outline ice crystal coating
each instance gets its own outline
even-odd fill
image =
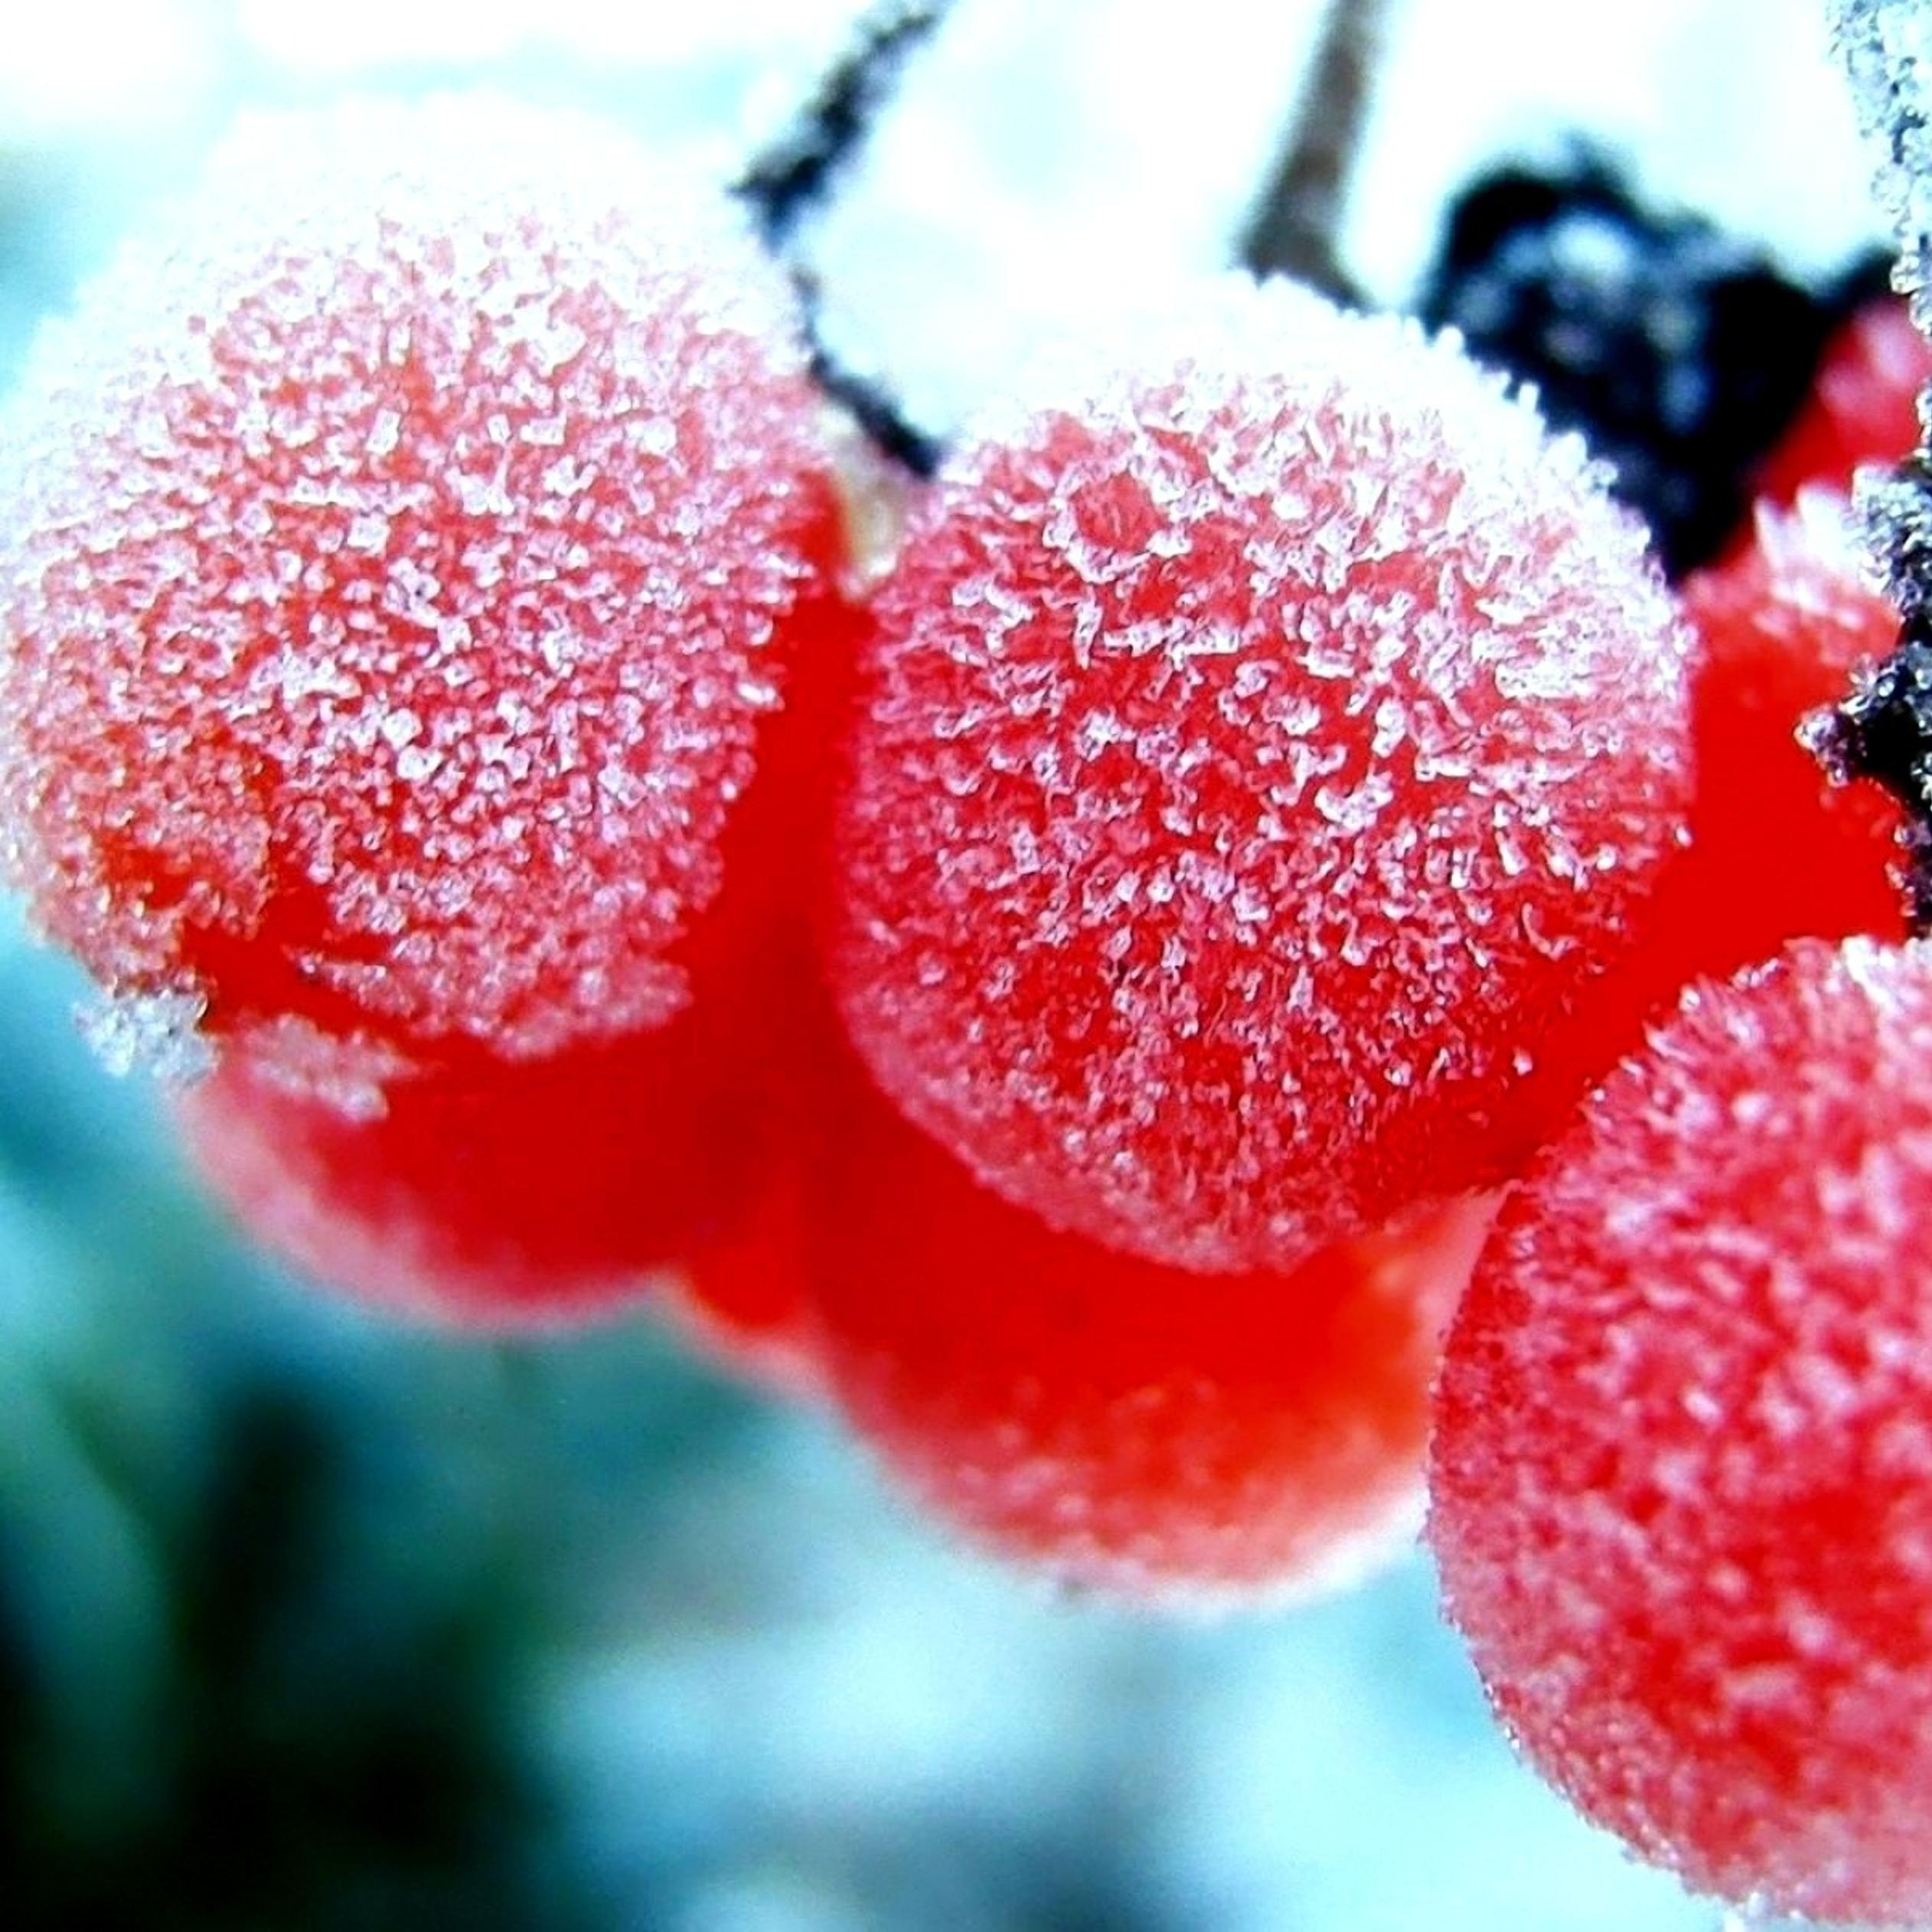
[[[788,292],[720,194],[664,172],[615,132],[500,100],[364,106],[244,124],[165,236],[132,246],[38,346],[0,443],[0,834],[40,921],[116,994],[207,1002],[211,1031],[241,1033],[293,1015],[331,1036],[489,1044],[514,1058],[666,1020],[687,997],[679,948],[720,888],[720,840],[786,686],[791,616],[831,563],[834,515]]]
[[[782,1289],[760,1276],[796,1222],[800,1147],[816,1118],[819,1030],[804,1019],[819,1010],[806,909],[819,888],[835,717],[843,704],[854,612],[837,606],[798,661],[784,708],[760,742],[760,776],[733,815],[720,843],[723,886],[682,953],[692,992],[687,1004],[664,1023],[514,1062],[476,1046],[425,1071],[391,1055],[347,1056],[339,1043],[288,1020],[224,1058],[214,1079],[178,1099],[187,1138],[210,1182],[250,1232],[317,1281],[400,1312],[486,1326],[550,1322],[595,1311],[662,1287],[665,1271],[697,1271],[692,1295],[772,1363],[807,1361],[805,1345],[785,1346]]]
[[[140,1066],[168,1084],[187,1085],[210,1072],[215,1059],[200,1026],[205,1017],[205,1004],[197,995],[160,994],[106,997],[83,1004],[75,1015],[80,1031],[108,1072],[124,1077]]]
[[[1829,12],[1834,45],[1849,77],[1860,129],[1877,159],[1878,194],[1901,251],[1894,283],[1911,296],[1914,318],[1924,330],[1932,321],[1932,15],[1920,0],[1829,0]]]
[[[817,1349],[837,1395],[891,1473],[944,1521],[1011,1562],[1134,1601],[1182,1609],[1304,1597],[1344,1586],[1400,1554],[1417,1527],[1428,1395],[1442,1330],[1493,1212],[1487,1199],[1458,1204],[1401,1233],[1367,1237],[1321,1252],[1291,1274],[1202,1278],[1109,1252],[1004,1203],[875,1094],[846,1094],[810,1200]]]
[[[1005,413],[977,427],[922,507],[875,605],[878,626],[837,835],[840,893],[832,974],[855,1039],[888,1092],[997,1189],[1061,1225],[1156,1259],[1216,1272],[1293,1266],[1315,1248],[1493,1181],[1527,1155],[1549,1124],[1517,1104],[1543,1035],[1625,941],[1626,914],[1673,844],[1688,785],[1682,638],[1633,520],[1609,504],[1575,439],[1557,439],[1456,349],[1396,321],[1346,317],[1292,289],[1230,281],[1198,296],[1189,313],[1046,367]]]
[[[1907,739],[1921,725],[1906,699],[1922,682],[1928,619],[1932,618],[1932,481],[1922,452],[1890,475],[1867,474],[1856,492],[1868,550],[1905,622],[1906,635],[1894,659],[1881,673],[1879,689],[1860,690],[1846,708],[1847,732],[1826,750],[1840,766],[1877,776],[1914,811],[1913,883],[1922,919],[1932,908],[1932,798],[1921,769],[1926,739]],[[1894,283],[1910,295],[1912,320],[1932,337],[1932,13],[1912,0],[1831,0],[1833,42],[1847,71],[1862,129],[1878,158],[1877,188],[1901,250]],[[1877,742],[1866,727],[1878,723]]]
[[[1506,1204],[1451,1327],[1438,1398],[1429,1529],[1451,1611],[1518,1746],[1590,1817],[1699,1889],[1829,1921],[1922,1924],[1932,1910],[1932,1310],[1924,1265],[1932,1235],[1932,954],[1852,940],[1840,951],[1814,941],[1729,985],[1707,982],[1604,1088]]]

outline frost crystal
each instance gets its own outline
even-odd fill
[[[1457,351],[1398,323],[1343,316],[1291,289],[1229,282],[1145,328],[1050,361],[961,445],[875,602],[880,631],[840,833],[843,903],[834,967],[846,1017],[881,1082],[992,1185],[1064,1225],[1160,1260],[1213,1271],[1293,1265],[1314,1247],[1493,1180],[1540,1136],[1510,1069],[1628,938],[1628,915],[1671,845],[1687,788],[1682,638],[1635,523],[1608,503],[1586,458]]]
[[[1829,0],[1833,43],[1849,75],[1860,127],[1878,158],[1877,190],[1901,251],[1894,279],[1911,296],[1914,315],[1922,329],[1932,326],[1932,11],[1919,0]]]
[[[201,1079],[213,1070],[215,1056],[198,1029],[207,1010],[204,1000],[192,994],[128,994],[88,1002],[77,1010],[80,1030],[109,1072],[123,1078],[140,1068],[171,1084],[187,1085]]]
[[[1904,1927],[1932,1913],[1932,1313],[1923,1260],[1932,1233],[1932,1111],[1922,1072],[1932,1053],[1932,952],[1853,939],[1840,948],[1810,942],[1726,984],[1706,981],[1596,1094],[1506,1203],[1453,1323],[1437,1394],[1430,1531],[1451,1611],[1519,1747],[1591,1817],[1698,1888],[1831,1921]]]
[[[1855,492],[1857,519],[1875,579],[1904,620],[1898,648],[1877,671],[1861,677],[1848,700],[1806,726],[1806,741],[1836,779],[1872,777],[1904,803],[1912,817],[1903,839],[1916,926],[1923,932],[1932,916],[1932,707],[1927,701],[1927,664],[1932,661],[1932,477],[1923,445],[1929,393],[1920,393],[1921,453],[1890,471],[1861,472]],[[1932,337],[1932,10],[1912,0],[1830,0],[1833,42],[1848,73],[1862,129],[1878,155],[1877,189],[1901,250],[1893,279],[1910,295],[1913,320]]]

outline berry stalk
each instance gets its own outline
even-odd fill
[[[818,328],[819,289],[816,277],[793,256],[797,231],[805,217],[823,202],[870,135],[880,113],[895,96],[907,60],[943,23],[952,0],[887,0],[858,23],[850,44],[782,132],[749,164],[733,188],[768,253],[791,274],[804,318],[811,376],[824,392],[848,413],[863,434],[889,460],[917,476],[931,476],[942,452],[937,439],[907,419],[880,381],[844,366],[827,347]]]
[[[1324,18],[1307,88],[1265,190],[1239,245],[1239,260],[1256,276],[1285,273],[1347,305],[1357,300],[1356,292],[1337,259],[1337,241],[1347,191],[1362,143],[1387,28],[1388,0],[1333,0]]]
[[[851,41],[783,132],[750,163],[733,187],[769,250],[782,255],[804,217],[824,200],[834,179],[860,148],[898,86],[906,61],[942,24],[952,0],[887,0],[857,23]]]

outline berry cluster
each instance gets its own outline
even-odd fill
[[[1926,370],[1884,309],[1856,318],[1764,477],[1757,521],[1724,563],[1673,591],[1596,462],[1456,343],[1278,284],[1217,282],[1039,364],[925,481],[887,475],[819,385],[794,291],[727,198],[567,118],[448,102],[263,125],[237,140],[171,234],[129,253],[35,352],[0,455],[0,850],[41,925],[93,969],[124,1033],[213,1069],[178,1099],[189,1147],[243,1222],[318,1278],[382,1304],[477,1323],[557,1320],[647,1295],[745,1361],[832,1395],[913,1491],[977,1539],[1066,1578],[1155,1602],[1308,1591],[1362,1565],[1414,1522],[1442,1335],[1461,1293],[1438,1405],[1434,1533],[1452,1605],[1522,1744],[1592,1813],[1712,1889],[1875,1916],[1932,1908],[1918,1660],[1932,1645],[1932,1407],[1913,1263],[1932,1131],[1908,1075],[1932,1029],[1932,985],[1885,874],[1892,808],[1822,784],[1793,733],[1891,642],[1892,608],[1858,583],[1840,492],[1853,462],[1900,452],[1899,398]]]

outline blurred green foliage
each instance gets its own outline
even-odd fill
[[[680,1366],[642,1330],[520,1344],[405,1334],[290,1291],[225,1235],[169,1159],[143,1088],[113,1088],[89,1062],[62,1010],[76,989],[53,961],[11,945],[0,953],[0,1917],[11,1929],[100,1926],[371,1932],[377,1927],[569,1927],[605,1924],[556,1832],[560,1800],[533,1735],[533,1689],[590,1597],[597,1562],[651,1477],[707,1439],[758,1427],[756,1406]]]

